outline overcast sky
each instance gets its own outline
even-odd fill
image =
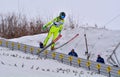
[[[40,16],[44,19],[48,19],[49,17],[53,18],[52,17],[56,16],[62,11],[66,12],[67,16],[71,16],[77,20],[80,24],[84,24],[87,23],[91,25],[96,24],[98,24],[98,26],[105,26],[110,29],[119,29],[120,31],[120,0],[0,0],[0,13],[5,14],[13,12],[18,13],[18,12],[24,14],[28,17],[33,17]],[[67,18],[66,19],[67,21]]]

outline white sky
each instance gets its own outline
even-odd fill
[[[98,25],[99,26],[104,26],[106,23],[106,26],[107,28],[114,29],[118,29],[120,30],[120,0],[0,0],[0,13],[4,13],[19,12],[28,16],[29,17],[35,17],[40,16],[45,19],[47,19],[54,16],[58,15],[59,12],[63,11],[67,12],[66,13],[68,17],[69,15],[75,18],[80,24],[84,24],[87,23],[91,25],[95,24],[96,22]],[[110,21],[115,17],[117,16],[119,15],[116,19],[109,23],[108,23]]]

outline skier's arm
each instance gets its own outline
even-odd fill
[[[43,26],[43,27],[47,27],[53,24],[53,23],[56,19],[55,17],[54,19]]]
[[[61,24],[59,29],[59,33],[60,35],[63,28],[64,20],[62,20],[62,24]]]
[[[63,25],[60,26],[59,34],[61,34],[62,28],[63,30]]]
[[[60,35],[63,28],[63,25],[60,25],[59,33]]]

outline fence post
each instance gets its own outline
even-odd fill
[[[59,57],[62,63],[63,63],[63,61],[64,55],[62,54],[60,54]]]
[[[73,57],[71,56],[69,56],[68,59],[70,63],[71,66],[72,64]]]
[[[0,44],[2,47],[2,40],[0,40]]]
[[[17,46],[18,50],[20,50],[20,44],[19,42]]]
[[[40,56],[39,54],[41,50],[39,47],[37,50],[37,55]]]
[[[52,54],[52,58],[55,59],[56,55],[56,52],[53,52]]]
[[[25,45],[24,44],[24,50],[26,54],[26,52],[27,46]]]
[[[81,67],[80,62],[81,64],[81,59],[80,58],[77,60],[79,67]]]
[[[35,47],[31,47],[30,49],[30,53],[33,54],[34,48]]]
[[[44,52],[45,58],[47,58],[48,50],[45,50]]]
[[[118,76],[120,77],[120,70],[118,70]]]
[[[12,42],[12,50],[14,50],[14,42]]]
[[[90,67],[91,63],[92,62],[88,61],[87,60],[86,65],[90,71]]]
[[[107,69],[106,69],[109,75],[109,77],[111,77],[111,73],[110,73],[111,71],[111,67],[109,66],[108,65]]]
[[[101,66],[100,64],[97,64],[96,67],[98,70],[98,74],[100,74],[100,70]]]
[[[6,41],[6,47],[8,47],[8,41]]]

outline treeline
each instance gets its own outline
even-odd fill
[[[7,39],[20,37],[23,36],[30,35],[39,34],[44,32],[46,31],[42,31],[42,27],[44,23],[43,23],[41,19],[34,19],[30,21],[29,22],[27,18],[26,17],[26,16],[20,14],[18,15],[14,14],[10,14],[8,15],[0,15],[0,37],[7,38]]]
[[[4,15],[0,14],[0,37],[6,38],[8,39],[15,38],[28,35],[32,35],[39,34],[43,33],[48,32],[49,28],[48,29],[43,31],[42,28],[45,23],[41,20],[43,19],[38,18],[30,20],[31,19],[27,20],[29,19],[24,15],[20,14],[19,15],[12,13],[13,14],[8,14]],[[68,20],[67,24],[64,24],[64,30],[69,29],[67,28],[74,29],[76,27],[78,27],[78,23],[76,23],[73,19],[73,17],[70,17],[66,20]]]

